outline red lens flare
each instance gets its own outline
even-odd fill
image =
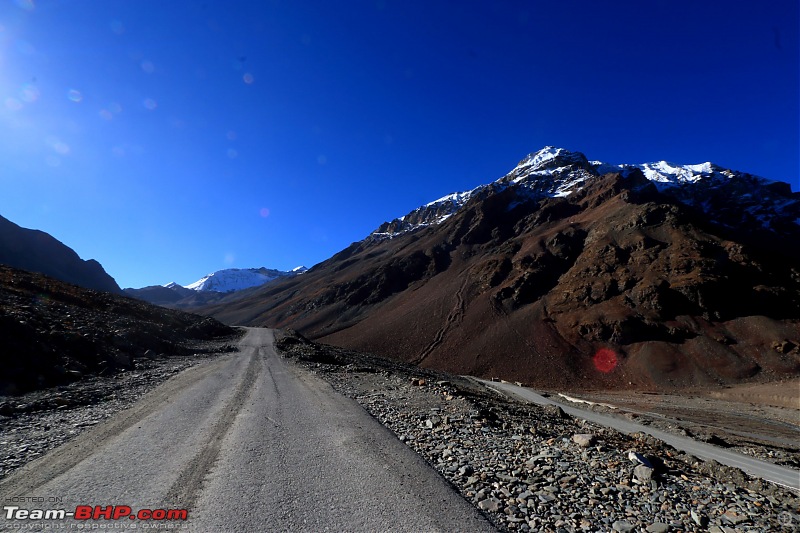
[[[602,348],[597,351],[593,357],[593,362],[597,370],[604,373],[609,373],[618,365],[618,358],[616,354],[612,349]]]

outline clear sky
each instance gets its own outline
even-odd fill
[[[123,288],[177,281],[185,285],[221,268],[311,266],[365,236],[382,223],[451,192],[470,189],[503,176],[527,154],[550,144],[611,163],[640,163],[661,160],[690,164],[706,161],[790,183],[800,191],[798,166],[800,142],[798,8],[797,0],[478,1],[354,0],[329,1],[207,0],[2,0],[0,7],[0,214],[21,226],[45,230],[87,258],[98,259]]]

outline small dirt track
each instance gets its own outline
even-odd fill
[[[488,387],[508,395],[541,405],[555,404],[561,407],[567,414],[627,433],[643,432],[649,434],[675,448],[707,460],[715,460],[720,463],[741,469],[749,474],[791,489],[800,492],[800,471],[771,463],[688,438],[675,435],[616,417],[597,413],[568,405],[564,402],[555,401],[542,396],[531,389],[503,382],[493,382],[485,380],[478,380]]]
[[[307,371],[287,363],[275,353],[272,330],[252,328],[242,341],[240,351],[196,366],[166,382],[134,406],[20,470],[0,484],[0,497],[62,499],[61,503],[14,503],[23,509],[43,508],[72,510],[78,505],[126,505],[138,509],[187,509],[189,530],[193,531],[494,531],[493,527],[422,460],[354,402],[334,392],[329,385]],[[18,529],[21,522],[0,518],[0,529]]]

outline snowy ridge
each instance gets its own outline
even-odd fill
[[[648,163],[638,166],[649,180],[662,183],[691,182],[695,182],[709,175],[714,171],[714,167],[710,162],[694,165],[676,165],[668,163],[664,161],[653,163]]]
[[[564,149],[551,146],[547,146],[542,149],[529,155],[521,161],[513,171],[524,172],[527,168],[534,172],[557,168],[572,164],[577,165],[584,165],[587,161],[585,157],[581,152],[570,152]]]
[[[423,207],[429,207],[437,205],[443,205],[449,203],[456,205],[462,205],[471,197],[474,190],[471,191],[459,192],[448,195],[427,204]]]
[[[425,205],[404,216],[383,224],[369,236],[378,240],[396,237],[422,228],[443,223],[476,196],[515,186],[529,198],[564,197],[582,188],[588,181],[608,173],[621,173],[624,177],[635,171],[639,171],[662,192],[667,192],[681,201],[707,211],[714,207],[708,196],[724,188],[741,198],[745,213],[768,229],[775,214],[787,217],[800,226],[800,221],[794,214],[800,214],[800,202],[790,189],[778,190],[770,185],[784,185],[768,179],[720,167],[709,162],[685,165],[661,161],[639,164],[611,164],[599,161],[590,161],[581,153],[551,146],[547,146],[527,156],[510,172],[489,185],[483,185],[471,190],[449,194]]]
[[[383,224],[370,235],[374,238],[381,239],[391,238],[426,227],[440,224],[449,218],[465,205],[472,197],[479,193],[488,192],[489,186],[483,185],[469,191],[459,192],[445,196],[418,208],[408,214]]]
[[[279,278],[290,277],[304,273],[308,269],[300,266],[288,271],[262,268],[242,269],[226,269],[213,272],[193,283],[184,287],[187,289],[204,292],[211,291],[225,293],[244,289],[259,286]],[[181,287],[173,283],[164,286],[171,288]]]
[[[688,183],[696,183],[701,180],[711,178],[729,179],[744,174],[719,167],[709,162],[691,165],[680,165],[663,161],[633,165],[626,164],[615,165],[599,162],[591,162],[599,175],[611,172],[622,172],[625,176],[635,169],[641,170],[644,175],[661,189]],[[771,181],[764,178],[757,178],[766,182]]]

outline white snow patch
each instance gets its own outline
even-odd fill
[[[449,195],[445,196],[427,204],[423,207],[428,207],[449,202],[456,204],[462,204],[466,202],[472,195],[475,191],[475,189],[467,191],[454,193]],[[404,220],[404,217],[401,217],[400,220]]]
[[[186,287],[188,289],[199,291],[231,292],[262,285],[281,277],[296,275],[298,272],[289,272],[274,270],[269,270],[265,268],[255,269],[225,269],[211,273]]]
[[[684,183],[688,182],[693,183],[701,179],[714,173],[713,165],[709,162],[692,165],[679,165],[663,161],[647,163],[637,165],[629,165],[635,168],[639,168],[649,180],[662,183]]]
[[[539,151],[528,156],[519,164],[517,168],[533,167],[536,168],[542,166],[546,163],[555,159],[562,153],[567,152],[564,149],[551,146],[547,146]]]

